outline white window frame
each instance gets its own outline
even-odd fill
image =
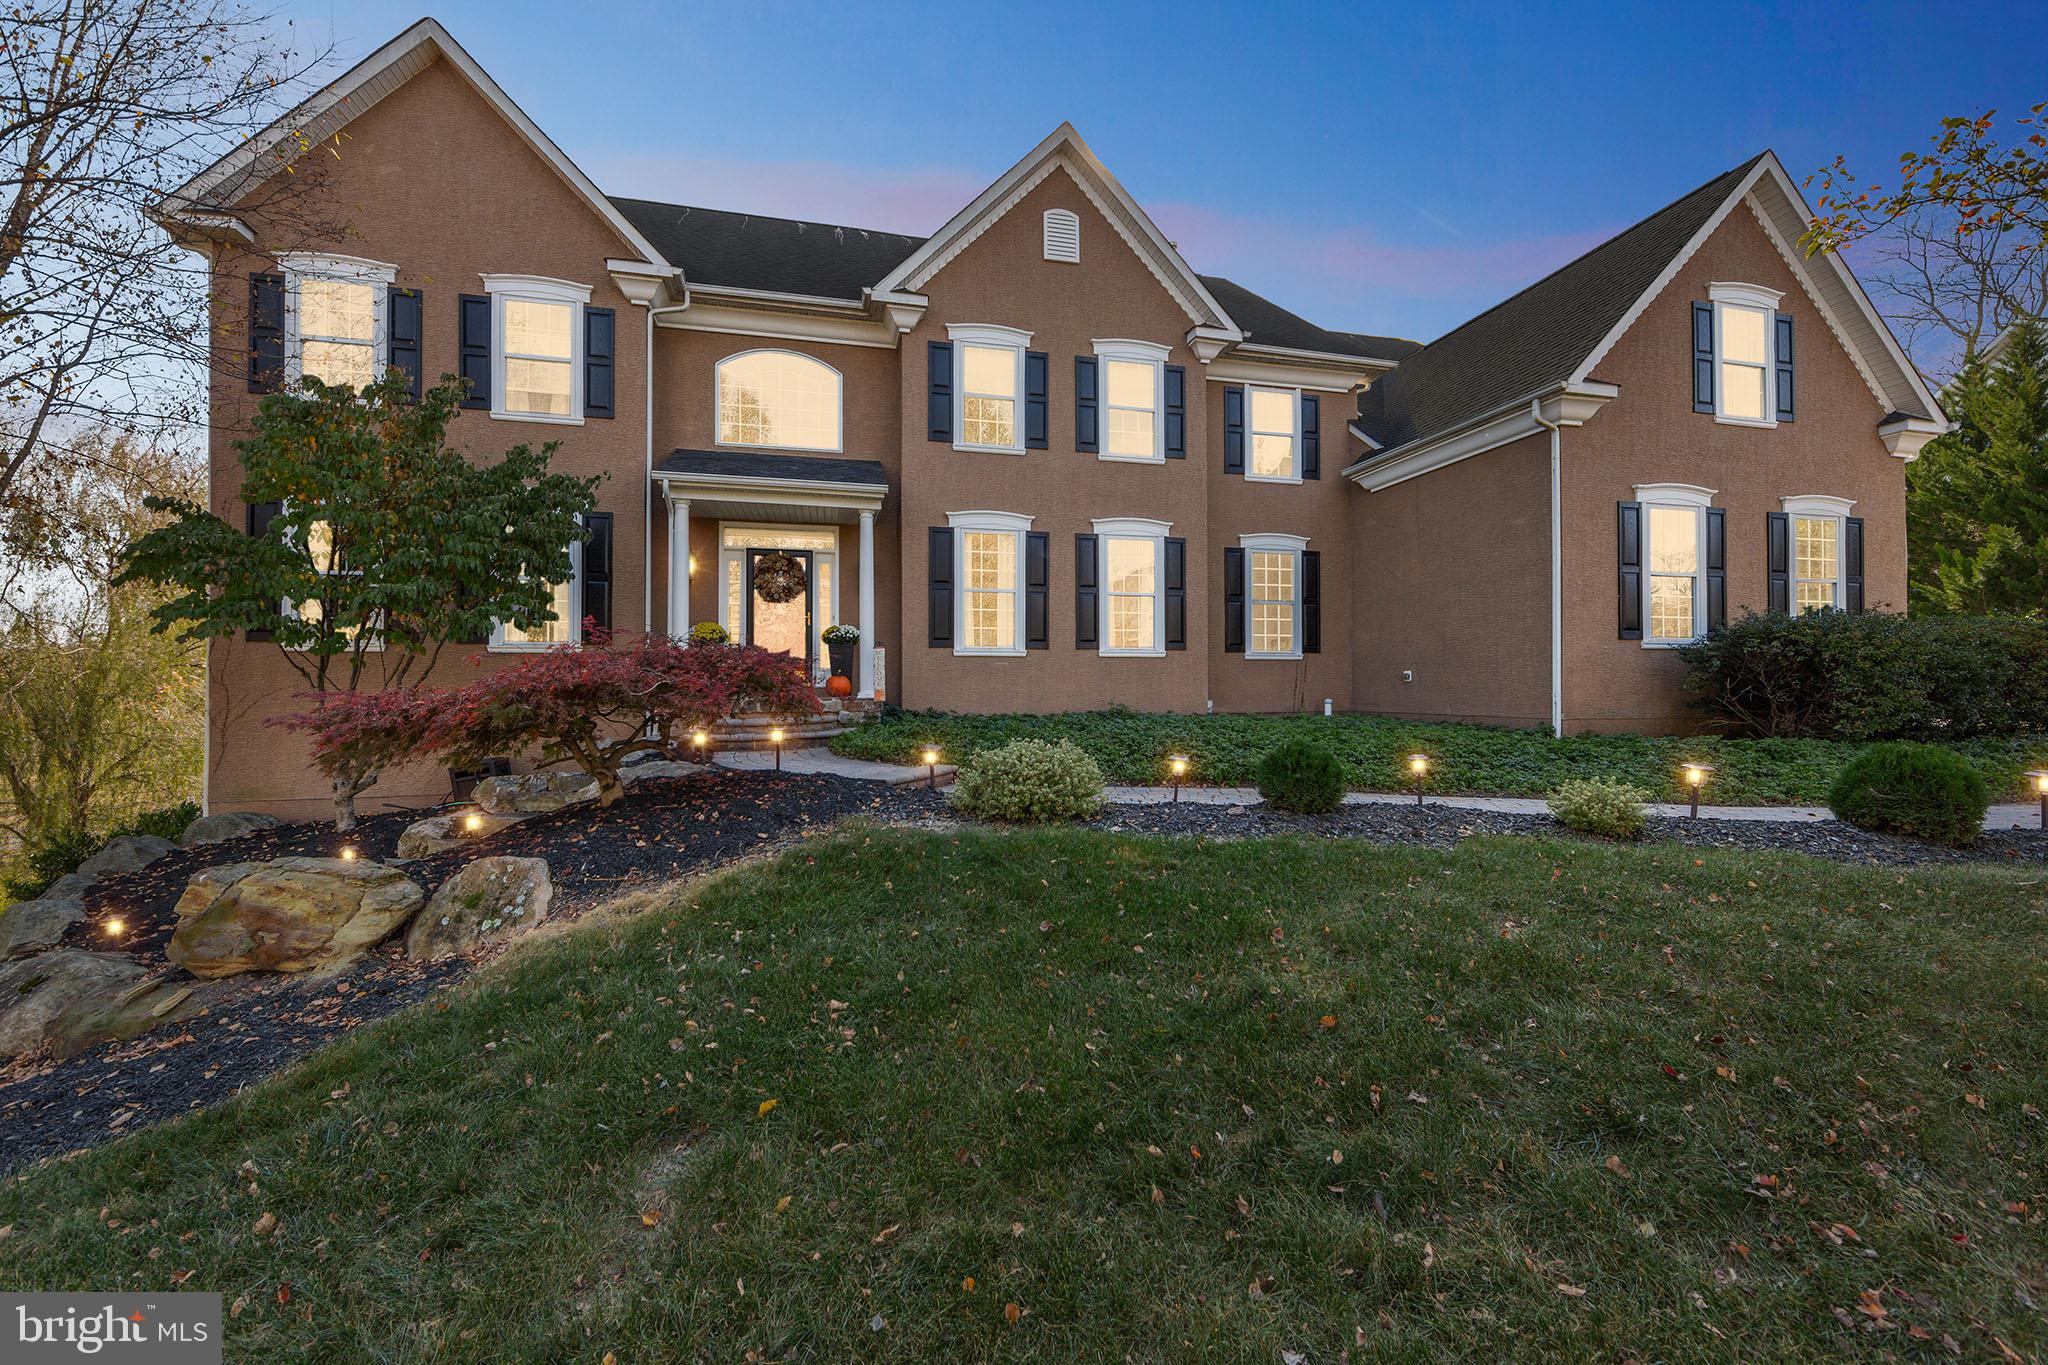
[[[569,544],[570,568],[569,590],[570,612],[567,641],[558,642],[536,641],[511,641],[506,638],[504,621],[494,621],[487,649],[488,653],[530,653],[578,646],[582,643],[581,629],[583,613],[582,585],[582,555],[583,541],[580,537]]]
[[[1242,628],[1246,659],[1281,660],[1299,660],[1303,658],[1304,596],[1303,564],[1309,537],[1279,533],[1259,533],[1240,535],[1240,546],[1244,553],[1245,595]],[[1255,599],[1253,564],[1251,557],[1255,553],[1290,553],[1293,558],[1293,622],[1291,634],[1293,649],[1285,652],[1260,651],[1255,648],[1254,607],[1257,601],[1269,599]]]
[[[1025,356],[1033,336],[1032,332],[994,324],[954,324],[947,327],[953,354],[953,410],[954,450],[966,452],[1022,453],[1025,449]],[[1014,444],[1002,445],[971,443],[964,439],[964,403],[968,395],[965,383],[965,348],[970,345],[1012,351],[1014,360]]]
[[[1855,505],[1854,500],[1828,495],[1809,494],[1781,497],[1781,510],[1787,515],[1788,563],[1788,606],[1794,614],[1803,614],[1798,608],[1798,590],[1801,584],[1829,582],[1833,589],[1832,610],[1843,610],[1846,587],[1846,523]],[[1831,580],[1801,578],[1798,571],[1798,522],[1802,520],[1832,520],[1836,527],[1836,572]]]
[[[1165,604],[1164,543],[1172,527],[1172,522],[1146,518],[1103,518],[1093,520],[1092,528],[1097,538],[1098,654],[1107,657],[1165,657]],[[1120,649],[1110,645],[1111,596],[1143,596],[1147,594],[1112,593],[1109,587],[1107,542],[1112,539],[1150,542],[1153,554],[1153,636],[1154,644],[1151,648]]]
[[[1636,485],[1634,491],[1641,510],[1641,564],[1640,609],[1643,649],[1672,649],[1695,643],[1706,634],[1706,597],[1707,553],[1706,512],[1711,506],[1717,491],[1694,485],[1679,483]],[[1685,639],[1653,639],[1652,588],[1655,577],[1683,577],[1652,572],[1653,547],[1650,515],[1652,507],[1674,508],[1692,512],[1695,537],[1695,568],[1693,572],[1693,633]]]
[[[1769,429],[1776,428],[1776,312],[1784,292],[1757,285],[1732,282],[1713,282],[1708,289],[1714,312],[1714,374],[1715,420],[1720,423]],[[1763,417],[1758,419],[1733,415],[1726,411],[1727,387],[1723,373],[1724,364],[1738,364],[1748,367],[1750,362],[1726,361],[1724,354],[1726,314],[1731,308],[1760,313],[1763,321],[1764,351],[1761,388]]]
[[[1261,384],[1246,384],[1245,389],[1245,423],[1244,476],[1248,481],[1284,484],[1299,484],[1303,482],[1302,471],[1303,460],[1301,422],[1302,391],[1298,388]],[[1255,472],[1256,437],[1262,432],[1255,424],[1255,394],[1262,391],[1286,394],[1290,399],[1291,474],[1286,476],[1263,475]],[[1279,435],[1279,431],[1265,431],[1266,435]]]
[[[592,287],[561,279],[529,275],[485,274],[480,277],[492,303],[492,419],[560,425],[583,425],[585,401],[585,313]],[[505,302],[510,299],[570,306],[570,412],[566,415],[512,411],[505,408],[506,337]],[[531,357],[557,363],[559,357]]]
[[[793,450],[832,453],[843,453],[845,437],[844,375],[838,368],[809,353],[784,347],[758,347],[724,356],[714,366],[712,406],[715,445],[723,448]],[[731,363],[759,355],[787,355],[811,362],[832,374],[836,388],[835,400],[839,441],[827,446],[732,441],[724,439],[722,423],[722,387],[724,370]]]
[[[1164,371],[1172,350],[1163,344],[1131,339],[1094,339],[1093,349],[1101,371],[1098,383],[1099,420],[1098,457],[1101,461],[1133,463],[1165,463]],[[1107,365],[1112,361],[1149,365],[1152,377],[1153,450],[1147,455],[1113,454],[1109,452],[1110,415],[1112,411]]]
[[[285,327],[284,364],[286,380],[295,387],[303,378],[303,348],[306,337],[301,328],[301,285],[308,279],[370,286],[373,290],[371,350],[374,376],[382,378],[388,370],[388,290],[395,281],[397,265],[348,256],[318,253],[287,253],[277,257],[285,278]],[[309,339],[337,344],[361,344],[357,338],[315,336]]]
[[[989,657],[1022,657],[1027,653],[1026,634],[1026,537],[1035,518],[1028,515],[989,510],[974,510],[948,513],[948,525],[953,531],[953,651],[956,656]],[[963,536],[965,532],[1006,534],[1012,536],[1015,568],[1015,590],[980,590],[976,591],[1013,591],[1015,613],[1014,647],[971,647],[966,644],[965,619],[968,592]]]
[[[287,597],[280,601],[281,615],[294,620],[304,620],[299,603]],[[328,568],[320,571],[321,578],[347,577],[360,575],[362,571],[334,568],[331,562]],[[363,645],[364,651],[381,651],[383,647],[381,631],[372,628],[369,639]],[[306,549],[310,558],[311,548],[303,543],[312,524],[326,524],[323,519],[309,524],[301,529],[301,547]]]
[[[1042,220],[1044,260],[1062,263],[1078,263],[1080,259],[1080,219],[1072,210],[1056,207],[1045,210]]]

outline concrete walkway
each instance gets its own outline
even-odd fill
[[[826,774],[899,785],[929,780],[926,768],[844,758],[823,747],[785,749],[782,768],[789,772]],[[1828,808],[1817,806],[1739,806],[1701,805],[1701,818],[1792,823],[1805,823],[1833,818]],[[1425,804],[1452,808],[1519,814],[1548,814],[1547,802],[1541,798],[1428,795]],[[1179,800],[1188,804],[1252,806],[1263,801],[1255,787],[1182,787]],[[2039,806],[2032,804],[2006,804],[1989,807],[1984,824],[1987,830],[2040,828]],[[1104,800],[1119,805],[1153,805],[1170,803],[1175,797],[1170,787],[1136,786],[1106,786]],[[713,761],[720,766],[742,770],[773,769],[775,757],[771,751],[741,750],[717,752]],[[1346,804],[1411,804],[1413,794],[1350,792],[1344,798]],[[1689,815],[1689,806],[1681,803],[1651,803],[1647,808],[1652,815],[1675,818]],[[947,785],[956,771],[952,765],[940,764],[937,769],[939,786]]]

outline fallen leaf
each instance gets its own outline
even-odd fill
[[[757,1117],[764,1117],[779,1105],[779,1099],[771,1098],[761,1102],[757,1109]]]
[[[1587,1292],[1585,1288],[1565,1282],[1558,1282],[1556,1286],[1558,1292],[1572,1298],[1583,1298]]]
[[[975,1290],[976,1280],[971,1276],[966,1276],[961,1282],[961,1288],[963,1292],[972,1294]]]
[[[252,1227],[253,1234],[258,1237],[267,1237],[275,1230],[278,1224],[278,1220],[273,1212],[265,1211],[255,1222]]]
[[[1337,1024],[1337,1020],[1333,1015],[1327,1015],[1322,1016],[1319,1022],[1321,1027],[1326,1030],[1334,1029]]]
[[[1629,1173],[1621,1157],[1617,1154],[1610,1154],[1605,1161],[1605,1166],[1608,1171],[1617,1176],[1625,1179],[1629,1177]]]
[[[643,1211],[640,1217],[644,1227],[651,1228],[655,1227],[661,1221],[661,1214],[659,1210],[651,1208]]]
[[[900,1228],[900,1223],[887,1226],[874,1237],[871,1244],[879,1245],[895,1234]]]
[[[1020,1320],[1022,1313],[1020,1305],[1015,1302],[1008,1302],[1004,1308],[1004,1318],[1009,1324],[1014,1325]]]

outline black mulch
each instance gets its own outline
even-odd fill
[[[395,945],[385,945],[340,974],[314,982],[298,977],[231,977],[202,1014],[127,1042],[106,1045],[59,1063],[26,1059],[0,1069],[0,1172],[220,1102],[346,1031],[416,1002],[467,974],[479,959],[459,955],[427,964],[409,962]],[[551,918],[565,917],[630,892],[792,841],[853,814],[913,820],[943,807],[943,797],[919,788],[897,788],[833,777],[720,770],[686,777],[643,781],[607,812],[585,806],[534,817],[465,849],[401,865],[429,891],[479,853],[545,857],[556,887]],[[156,968],[175,923],[174,908],[191,874],[206,866],[295,855],[332,856],[351,844],[366,858],[384,859],[419,812],[369,816],[347,837],[324,825],[282,826],[229,842],[170,854],[140,872],[103,880],[88,897],[88,918],[67,933],[66,946],[126,950]],[[118,943],[106,933],[107,921],[118,914],[127,926]]]
[[[1138,806],[1106,806],[1091,823],[1110,831],[1234,838],[1295,834],[1356,838],[1384,844],[1418,844],[1443,849],[1478,834],[1519,834],[1580,839],[1546,815],[1480,811],[1441,805],[1349,804],[1328,815],[1299,815],[1259,806],[1182,803]],[[1922,841],[1866,832],[1835,820],[1800,822],[1652,818],[1646,823],[1645,840],[1672,840],[1689,846],[1796,852],[1852,864],[1902,866],[1935,863],[2048,863],[2048,835],[2036,829],[1988,832],[1968,849],[1952,849]]]

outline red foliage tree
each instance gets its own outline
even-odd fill
[[[269,723],[312,736],[312,761],[330,780],[335,800],[337,829],[345,832],[355,827],[354,797],[373,784],[384,769],[427,752],[429,733],[438,710],[436,694],[409,689],[389,689],[380,692],[305,693],[307,699],[322,703],[306,713],[270,719]]]

